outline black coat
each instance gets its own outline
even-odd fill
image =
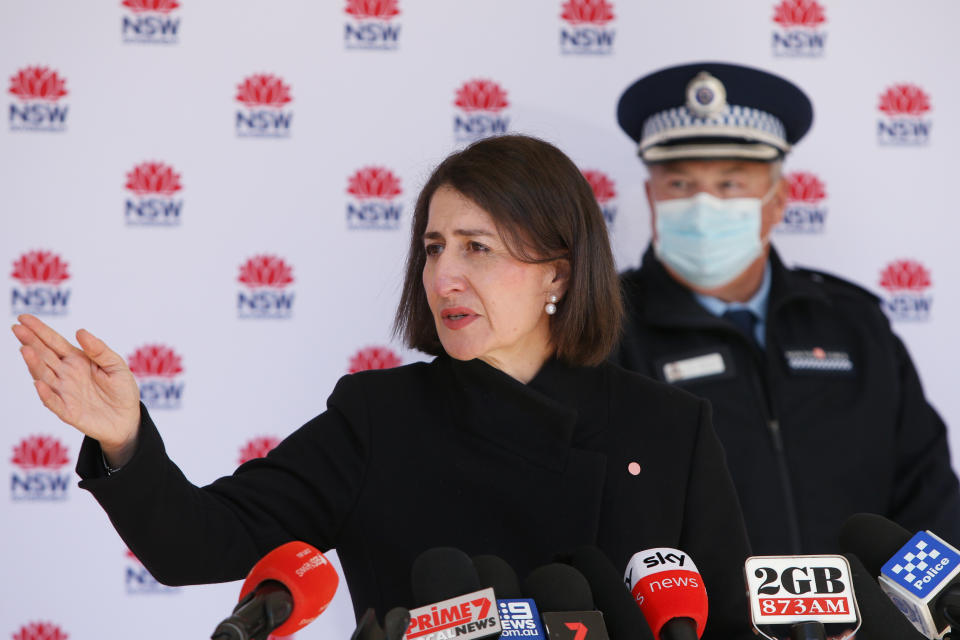
[[[706,638],[750,637],[742,570],[748,547],[736,496],[704,401],[609,364],[593,368],[572,368],[550,360],[527,386],[478,360],[462,362],[443,357],[430,362],[342,377],[328,401],[328,410],[288,437],[265,458],[252,461],[201,490],[189,483],[166,455],[158,433],[143,409],[137,452],[120,472],[103,478],[97,442],[85,440],[78,465],[82,488],[89,489],[106,510],[123,539],[159,581],[174,585],[240,579],[269,549],[295,538],[324,549],[337,548],[357,614],[372,605],[382,614],[395,605],[411,606],[410,566],[421,551],[436,546],[456,546],[470,554],[493,553],[506,558],[520,576],[583,544],[595,544],[607,553],[616,567],[625,567],[632,553],[659,545],[687,550],[701,571],[711,600]],[[627,472],[631,461],[642,466],[637,476]]]
[[[649,249],[640,268],[621,275],[630,315],[616,360],[623,366],[661,380],[673,377],[676,385],[712,402],[715,428],[727,452],[728,464],[738,491],[754,554],[837,552],[839,527],[852,512],[871,512],[887,516],[912,531],[928,528],[956,544],[960,542],[960,496],[957,479],[951,468],[944,424],[925,399],[916,371],[901,341],[893,333],[876,297],[853,284],[820,272],[786,269],[771,249],[772,278],[766,320],[765,349],[761,350],[730,323],[706,311],[686,288],[673,280]],[[677,369],[674,363],[718,354],[724,366],[704,368],[713,375],[683,379],[696,371]]]

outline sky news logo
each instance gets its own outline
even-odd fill
[[[292,317],[295,293],[289,288],[294,282],[292,267],[279,257],[267,254],[260,254],[249,259],[240,266],[240,273],[237,280],[242,286],[237,295],[237,316],[242,319],[286,319]]]
[[[927,117],[931,110],[930,96],[917,85],[908,83],[890,85],[879,97],[878,110],[882,113],[877,122],[877,133],[878,143],[883,146],[922,146],[928,144],[932,127],[932,120]]]
[[[140,390],[140,399],[149,409],[177,409],[181,407],[185,383],[180,379],[184,371],[181,357],[172,348],[159,344],[146,344],[127,357],[128,366],[137,379]]]
[[[346,216],[347,228],[353,230],[395,230],[399,228],[403,210],[402,203],[397,199],[403,193],[400,179],[390,169],[380,166],[368,166],[357,170],[348,178],[347,195],[353,197],[346,203]]]
[[[8,114],[9,130],[14,131],[37,132],[62,132],[66,130],[69,106],[61,100],[69,94],[66,88],[66,79],[59,76],[57,71],[45,66],[29,66],[21,69],[11,77],[8,91],[15,99],[9,105]]]
[[[148,161],[137,165],[126,174],[125,189],[131,194],[125,199],[124,217],[127,226],[180,226],[184,201],[176,197],[182,189],[181,176],[172,166],[157,161]]]
[[[124,582],[125,590],[128,595],[167,595],[179,593],[181,589],[164,585],[157,581],[130,550],[126,550],[124,554],[125,561],[124,566]]]
[[[59,626],[51,622],[45,621],[29,622],[21,627],[18,631],[12,634],[12,640],[67,640],[70,636]]]
[[[827,34],[823,27],[827,21],[824,6],[815,0],[782,0],[774,9],[773,22],[777,25],[772,32],[772,54],[779,57],[818,57],[824,55]]]
[[[249,75],[237,87],[236,101],[244,106],[235,113],[235,128],[237,137],[276,138],[285,138],[290,136],[293,112],[285,109],[292,101],[291,88],[278,76],[266,73]]]
[[[608,228],[612,230],[617,214],[617,207],[616,203],[617,193],[614,181],[601,171],[589,169],[582,171],[591,188],[600,208]]]
[[[882,567],[881,574],[919,598],[925,598],[935,591],[942,582],[960,566],[960,556],[951,547],[935,536],[925,531],[919,532]]]
[[[560,53],[565,54],[609,55],[613,53],[615,32],[610,23],[615,19],[612,3],[605,0],[565,0],[562,4],[560,18],[565,24],[559,29]]]
[[[789,191],[783,219],[777,230],[781,233],[804,234],[819,234],[824,232],[828,209],[826,205],[827,192],[825,183],[814,173],[803,171],[788,173],[784,178],[788,182]]]
[[[41,435],[30,435],[14,446],[11,462],[16,467],[11,476],[11,498],[16,501],[54,501],[63,500],[68,497],[68,488],[70,484],[70,473],[67,467],[71,462],[67,447],[58,439],[51,436]]]
[[[347,0],[344,11],[348,17],[344,30],[344,44],[347,49],[376,50],[396,50],[399,46],[401,26],[395,19],[401,12],[397,0]]]
[[[387,347],[377,346],[368,346],[357,351],[350,359],[348,373],[356,373],[361,371],[387,369],[402,365],[402,360],[398,354]]]
[[[280,439],[274,436],[258,436],[247,441],[240,449],[237,464],[241,465],[251,460],[264,457],[280,443]]]
[[[21,255],[13,264],[12,278],[20,284],[12,286],[11,299],[11,308],[13,316],[28,312],[35,315],[64,315],[68,312],[71,290],[63,284],[71,278],[68,268],[68,264],[53,252],[44,250],[31,250]]]
[[[927,292],[932,285],[931,272],[918,261],[911,259],[900,259],[889,263],[881,272],[879,284],[887,293],[882,305],[893,320],[904,321],[928,321],[931,315],[932,297]]]
[[[177,0],[123,0],[120,5],[125,9],[121,23],[121,38],[123,43],[130,44],[177,44],[179,40],[180,18],[172,13],[181,6]]]
[[[509,129],[509,115],[504,111],[509,105],[506,91],[496,82],[486,79],[474,79],[466,82],[456,90],[454,104],[457,109],[453,120],[454,138],[457,143],[470,143],[487,137],[506,134]]]

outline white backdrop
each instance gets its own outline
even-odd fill
[[[197,484],[229,472],[265,438],[280,438],[320,411],[337,378],[351,369],[419,360],[390,339],[413,200],[433,165],[468,139],[503,129],[542,136],[563,148],[585,170],[594,171],[620,268],[636,265],[649,236],[643,169],[613,116],[620,92],[637,77],[667,65],[706,59],[746,63],[780,73],[804,87],[816,105],[813,129],[788,160],[787,171],[798,173],[789,219],[773,240],[787,261],[841,273],[882,296],[919,367],[928,395],[951,427],[952,447],[960,449],[960,397],[953,389],[958,350],[957,233],[954,196],[960,86],[956,81],[954,36],[960,5],[944,0],[845,2],[830,0],[739,0],[735,2],[587,0],[370,0],[276,1],[118,0],[90,3],[61,0],[4,0],[0,8],[2,226],[0,252],[11,315],[31,308],[67,335],[85,326],[135,362],[144,393],[173,457]],[[72,470],[81,438],[40,406],[10,334],[0,361],[1,471],[10,478],[9,494],[0,498],[2,580],[0,635],[21,640],[206,637],[235,602],[239,584],[163,589],[145,577],[92,499],[79,490]],[[331,609],[298,638],[347,638],[354,624],[344,585]]]

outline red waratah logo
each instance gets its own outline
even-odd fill
[[[267,255],[259,255],[251,258],[241,266],[238,281],[250,287],[265,287],[282,288],[294,282],[291,266],[287,265],[283,259],[275,256]]]
[[[456,93],[455,105],[468,112],[477,111],[483,111],[498,112],[510,105],[507,101],[507,93],[495,82],[483,79],[475,79],[465,83]]]
[[[402,364],[401,358],[394,352],[388,348],[373,346],[364,348],[359,351],[351,358],[350,362],[349,373],[356,373],[361,371],[393,368]]]
[[[289,85],[284,84],[280,77],[270,74],[255,74],[248,77],[239,85],[236,100],[250,108],[259,107],[269,107],[280,108],[292,101]]]
[[[918,86],[911,84],[896,84],[887,89],[880,97],[878,109],[889,116],[905,115],[919,116],[931,110],[929,96]]]
[[[33,66],[19,70],[15,75],[11,76],[11,85],[9,89],[9,93],[16,96],[22,100],[39,100],[56,101],[69,94],[65,88],[66,80],[58,76],[57,72],[47,67]]]
[[[255,437],[247,442],[241,449],[238,464],[243,464],[248,461],[253,459],[265,457],[267,453],[277,446],[281,440],[272,436]]]
[[[357,19],[372,19],[389,20],[400,14],[398,4],[398,0],[347,0],[345,12]]]
[[[604,0],[568,0],[563,4],[561,18],[572,25],[589,24],[604,25],[615,18],[612,9],[612,5]]]
[[[69,635],[60,629],[60,627],[50,622],[33,622],[21,627],[20,630],[12,635],[13,640],[67,640]]]
[[[172,378],[183,372],[182,359],[170,348],[163,345],[156,344],[142,346],[127,358],[129,368],[136,377],[153,377]]]
[[[25,470],[41,468],[55,470],[59,469],[70,462],[67,448],[58,440],[49,436],[31,436],[24,439],[14,447],[13,464]]]
[[[586,170],[582,172],[587,180],[594,194],[597,201],[601,204],[605,203],[617,196],[614,182],[603,173],[599,171],[591,170]]]
[[[892,261],[881,273],[880,286],[892,293],[900,291],[921,292],[932,285],[930,272],[921,264],[917,261],[909,259]]]
[[[124,0],[121,4],[136,13],[151,12],[157,12],[165,14],[169,13],[180,6],[176,0]]]
[[[825,185],[815,174],[808,172],[794,172],[785,176],[789,186],[789,201],[812,203],[818,203],[827,197]]]
[[[170,196],[182,189],[180,182],[180,174],[174,172],[172,167],[160,162],[143,162],[128,173],[125,188],[141,196],[156,194]]]
[[[376,198],[381,199],[390,199],[402,193],[400,181],[389,169],[382,167],[370,166],[358,170],[349,178],[347,192],[360,199]]]
[[[815,0],[784,0],[776,6],[773,21],[784,27],[816,27],[826,22],[824,8]]]
[[[35,250],[24,254],[14,262],[14,269],[11,276],[25,285],[34,284],[44,284],[56,286],[69,279],[70,275],[67,271],[68,263],[61,260],[59,256],[49,251]]]

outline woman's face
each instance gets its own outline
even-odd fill
[[[519,260],[510,254],[490,215],[476,204],[449,186],[442,186],[434,194],[429,205],[427,226],[423,238],[427,260],[423,272],[423,284],[441,343],[450,356],[460,360],[480,359],[524,382],[529,381],[552,352],[549,318],[544,309],[551,295],[562,296],[563,284],[553,264],[531,264]]]

